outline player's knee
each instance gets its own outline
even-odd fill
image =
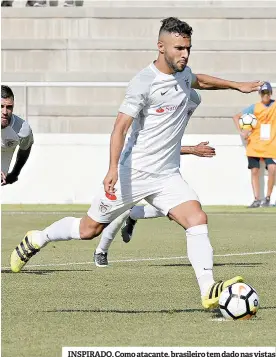
[[[276,165],[272,164],[274,165],[268,165],[267,170],[268,168],[268,173],[271,175],[275,175],[276,171]]]
[[[95,221],[90,218],[91,217],[85,216],[87,217],[83,217],[80,224],[80,238],[83,239],[90,240],[100,235],[103,230],[105,225],[101,223]]]
[[[95,226],[91,227],[91,226],[81,228],[80,231],[80,238],[86,240],[90,240],[96,237],[101,234],[101,233],[103,229],[101,226],[101,224],[98,225],[100,226]]]
[[[259,168],[252,168],[251,170],[252,176],[258,176],[259,174]]]
[[[198,212],[192,213],[194,214],[188,217],[187,218],[187,222],[188,228],[194,226],[202,225],[203,224],[207,224],[207,216],[205,212],[201,210],[196,211]]]

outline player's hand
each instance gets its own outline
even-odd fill
[[[193,154],[200,157],[212,157],[216,155],[215,150],[215,148],[208,146],[209,142],[208,141],[206,142],[202,142],[195,146],[194,146],[193,150]]]
[[[251,131],[247,130],[242,130],[240,133],[240,134],[244,140],[247,140],[249,136],[251,133]]]
[[[18,175],[16,175],[11,172],[12,173],[8,173],[6,177],[6,184],[13,184],[14,182],[18,181]]]
[[[237,89],[241,92],[246,93],[250,93],[256,91],[258,91],[260,88],[264,83],[263,81],[254,81],[252,82],[240,82]]]
[[[7,185],[6,184],[6,177],[5,173],[1,171],[1,186]]]
[[[109,169],[109,170],[103,182],[104,186],[104,189],[106,193],[114,194],[116,190],[114,187],[118,180],[118,172],[117,168],[113,169]]]

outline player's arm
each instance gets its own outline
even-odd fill
[[[216,155],[215,150],[213,147],[208,146],[209,142],[202,142],[197,145],[193,146],[181,146],[180,156],[181,155],[185,155],[189,154],[201,157],[212,157]]]
[[[105,191],[111,194],[114,193],[114,187],[118,179],[118,164],[121,153],[124,146],[125,138],[129,128],[133,122],[133,118],[126,114],[119,112],[111,135],[110,146],[110,157],[109,170],[103,182]]]
[[[248,93],[258,91],[260,87],[264,82],[259,81],[245,82],[239,82],[226,80],[204,74],[193,74],[192,82],[191,87],[195,89],[206,90],[217,90],[230,89],[239,91],[244,93]]]
[[[239,113],[233,116],[233,120],[236,127],[240,135],[243,135],[243,132],[240,127],[239,123],[239,119],[242,115],[242,112]]]
[[[22,169],[26,163],[29,157],[31,150],[32,145],[28,149],[24,150],[23,150],[19,148],[17,154],[16,161],[13,168],[11,172],[7,174],[6,179],[6,184],[11,184],[17,181],[20,173]]]
[[[126,134],[134,119],[138,121],[139,114],[146,104],[149,90],[152,80],[148,75],[144,76],[142,71],[131,80],[128,86],[124,100],[119,109],[119,113],[117,117],[111,137],[110,146],[110,161],[109,170],[104,180],[104,190],[112,195],[115,191],[114,187],[118,179],[118,163],[124,144]]]
[[[19,143],[19,148],[17,154],[15,163],[13,168],[11,172],[7,174],[6,179],[6,184],[11,184],[17,181],[20,173],[22,169],[26,163],[30,155],[31,149],[34,142],[33,135],[32,131],[29,125],[25,120],[18,134],[19,138],[20,138]]]
[[[1,186],[5,185],[6,183],[6,176],[4,172],[2,170],[1,173]]]
[[[127,135],[128,130],[131,125],[133,121],[132,117],[126,114],[119,112],[111,135],[110,146],[110,168],[117,168],[118,166],[119,159],[124,145],[126,135]]]

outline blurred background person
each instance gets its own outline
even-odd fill
[[[12,5],[13,1],[8,0],[4,0],[2,1],[1,2],[1,7],[12,7]]]
[[[47,6],[47,2],[49,6],[57,6],[59,5],[59,1],[52,1],[40,0],[32,1],[34,0],[30,0],[26,2],[25,6],[28,7],[43,7]],[[67,0],[63,2],[63,6],[66,7],[81,6],[83,5],[83,1],[79,1]],[[14,0],[4,0],[1,2],[1,6],[4,7],[12,7],[13,5]]]
[[[261,99],[261,101],[246,108],[240,113],[236,114],[233,118],[235,124],[238,129],[240,134],[246,141],[246,154],[248,158],[248,167],[251,171],[251,180],[254,197],[254,201],[248,208],[266,207],[270,206],[270,199],[274,186],[276,174],[276,162],[272,159],[276,157],[276,102],[272,98],[272,87],[269,82],[265,82],[262,86],[259,92]],[[256,128],[251,131],[241,130],[239,124],[239,118],[244,114],[254,114],[258,121]],[[268,173],[267,196],[261,200],[260,193],[260,159],[264,160]]]
[[[13,114],[14,102],[14,95],[10,87],[2,85],[1,88],[1,186],[14,183],[18,180],[18,177],[22,169],[28,160],[33,142],[33,136],[31,128],[27,122],[19,117]],[[16,161],[11,172],[9,172],[10,164],[15,150],[18,145],[19,147],[16,158]]]

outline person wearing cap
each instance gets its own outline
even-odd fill
[[[270,206],[270,199],[275,182],[276,172],[276,163],[274,159],[276,156],[276,101],[272,99],[272,85],[268,82],[264,82],[259,91],[261,101],[246,108],[244,110],[233,117],[236,126],[240,134],[246,141],[246,154],[248,158],[248,167],[251,171],[251,179],[253,192],[255,197],[253,202],[248,208],[266,207]],[[258,120],[256,128],[251,131],[245,131],[241,130],[238,121],[243,114],[254,114]],[[261,200],[260,195],[260,182],[259,178],[260,170],[260,160],[264,160],[268,174],[268,178],[267,193],[266,197]]]

